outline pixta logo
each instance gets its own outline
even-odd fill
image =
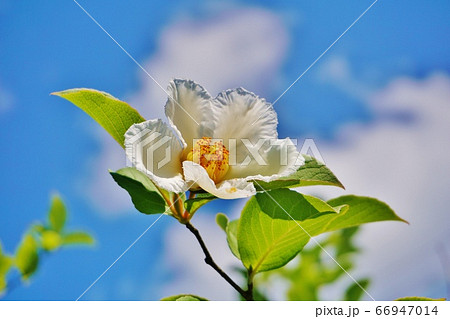
[[[132,165],[141,162],[147,170],[154,171],[159,170],[170,163],[175,160],[182,161],[188,160],[203,165],[215,165],[214,168],[224,165],[228,167],[239,166],[265,166],[270,165],[275,162],[282,166],[292,165],[292,161],[298,160],[288,157],[293,152],[289,152],[290,148],[296,149],[298,143],[297,139],[259,139],[255,141],[248,139],[226,139],[203,137],[192,141],[183,152],[181,158],[175,159],[171,158],[172,152],[171,148],[174,142],[174,137],[169,136],[165,136],[158,132],[149,130],[143,130],[133,137],[127,145],[127,153],[133,155],[129,159]],[[300,154],[307,154],[315,158],[321,162],[325,162],[318,148],[313,139],[305,139],[300,150]]]

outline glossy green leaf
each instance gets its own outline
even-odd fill
[[[440,298],[436,299],[424,297],[411,296],[409,297],[405,297],[396,299],[395,301],[444,301],[447,299],[445,298]]]
[[[198,193],[195,198],[193,198],[189,199],[184,202],[185,209],[192,215],[201,207],[211,201],[218,198],[213,195],[208,193]]]
[[[60,247],[62,243],[62,239],[60,234],[57,232],[53,230],[46,230],[41,233],[42,248],[47,251],[51,251],[55,250]]]
[[[401,221],[407,223],[405,220],[396,215],[394,211],[385,203],[374,198],[351,195],[346,195],[328,201],[327,203],[333,207],[337,207],[345,205],[348,205],[349,209],[346,213],[331,220],[327,226],[327,231],[331,231],[344,228],[355,226],[366,223],[389,220],[396,221]]]
[[[15,259],[15,264],[19,270],[22,275],[22,279],[28,279],[36,270],[38,265],[39,259],[38,251],[39,245],[31,234],[27,234],[23,239],[16,252]]]
[[[64,91],[51,93],[52,95],[56,95],[68,100],[84,111],[89,115],[98,123],[124,148],[124,135],[125,133],[131,125],[145,121],[145,120],[136,110],[126,103],[119,100],[107,93],[90,89],[81,88],[77,89],[72,89]]]
[[[56,231],[56,232],[60,232],[63,228],[65,224],[66,220],[67,212],[64,203],[58,195],[55,195],[52,197],[50,209],[48,215],[49,223],[52,229]]]
[[[278,189],[258,194],[249,200],[242,212],[238,229],[238,247],[241,259],[245,267],[255,273],[278,268],[286,264],[302,250],[311,237],[326,232],[359,225],[365,223],[386,220],[395,220],[402,221],[386,204],[370,198],[353,196],[344,196],[333,200],[326,203],[317,198],[305,195],[286,189]],[[338,206],[337,209],[331,206]]]
[[[181,295],[177,295],[166,297],[161,299],[161,301],[209,301],[205,298],[190,294],[179,294]]]
[[[326,165],[317,161],[315,158],[307,155],[303,155],[305,159],[305,164],[299,168],[296,172],[290,175],[271,182],[256,181],[254,182],[255,186],[258,191],[275,189],[280,188],[291,188],[303,186],[324,185],[334,186],[344,188],[342,184]]]
[[[278,189],[265,193],[258,194],[248,201],[242,212],[237,232],[238,248],[241,259],[245,267],[254,273],[278,268],[284,265],[297,255],[310,238],[301,227],[315,228],[313,229],[325,227],[321,222],[324,216],[335,212],[333,208],[321,200],[314,197],[305,195],[286,189]],[[277,203],[283,203],[282,209]]]
[[[116,172],[110,172],[114,180],[123,188],[128,192],[136,209],[142,213],[147,214],[161,214],[166,212],[166,203],[158,190],[151,180],[143,173],[134,168],[129,167],[121,169]]]
[[[358,284],[354,282],[346,289],[345,294],[344,300],[347,301],[357,301],[361,300],[362,297],[365,292],[363,291],[367,289],[370,283],[370,279],[360,279],[362,280],[358,280]]]
[[[71,232],[66,234],[62,237],[62,244],[65,245],[75,245],[84,244],[91,245],[95,243],[95,241],[92,236],[87,233],[79,231],[75,232]]]

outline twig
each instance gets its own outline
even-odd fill
[[[223,278],[237,291],[241,294],[244,299],[248,301],[253,301],[252,289],[252,285],[249,285],[249,290],[244,290],[231,279],[214,261],[205,244],[198,230],[188,221],[185,225],[194,235],[199,243],[205,255],[205,263],[209,265]]]

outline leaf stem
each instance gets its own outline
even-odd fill
[[[193,233],[200,245],[205,255],[205,263],[209,265],[237,291],[241,294],[244,299],[248,301],[254,301],[252,292],[253,284],[249,285],[249,290],[244,290],[231,279],[214,261],[205,244],[198,230],[189,222],[186,222],[186,228],[192,233]]]
[[[253,298],[253,281],[254,273],[252,271],[251,266],[250,269],[248,269],[247,289],[247,293]]]

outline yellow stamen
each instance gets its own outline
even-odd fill
[[[210,137],[202,137],[202,139],[198,139],[195,143],[192,150],[187,153],[185,160],[191,161],[200,165],[206,170],[210,178],[216,183],[221,181],[228,171],[229,167],[229,152],[223,144],[222,141],[214,140]]]
[[[233,193],[237,191],[238,190],[234,187],[232,187],[226,190],[228,193]]]

